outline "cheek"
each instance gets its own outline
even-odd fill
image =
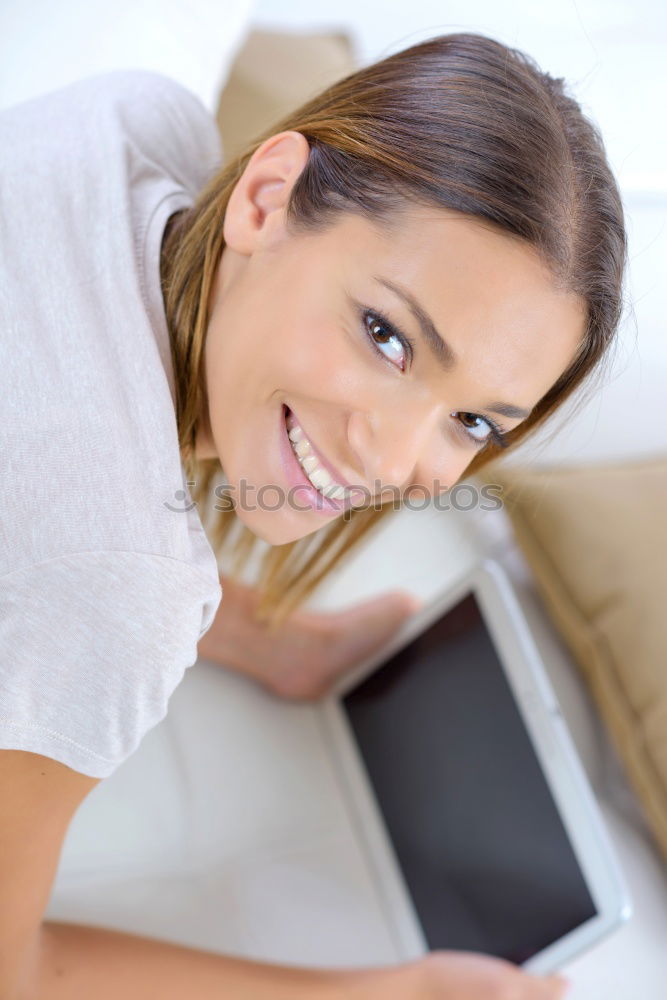
[[[228,400],[233,399],[238,401],[247,395],[252,388],[255,392],[269,385],[269,373],[279,371],[284,358],[289,358],[292,353],[289,346],[285,347],[285,335],[275,315],[265,315],[260,308],[249,306],[245,297],[242,301],[231,296],[211,318],[204,350],[208,385]]]
[[[354,339],[349,323],[318,311],[308,316],[300,315],[284,328],[284,333],[279,337],[280,349],[272,351],[272,358],[276,371],[280,370],[293,386],[298,385],[308,395],[344,396],[359,389],[369,370]]]

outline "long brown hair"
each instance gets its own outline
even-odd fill
[[[161,257],[162,286],[173,357],[180,450],[195,502],[209,504],[216,480],[223,471],[217,459],[197,460],[193,454],[197,422],[207,401],[202,366],[212,280],[224,247],[223,221],[229,196],[255,150],[271,135],[293,129],[303,134],[310,145],[309,160],[294,185],[286,211],[290,231],[321,231],[343,212],[354,212],[378,224],[410,202],[464,212],[535,248],[552,273],[556,287],[580,296],[587,306],[587,327],[576,358],[540,400],[528,418],[506,436],[512,446],[535,430],[597,368],[616,332],[623,310],[623,277],[628,256],[621,195],[609,166],[600,132],[566,91],[565,81],[541,71],[531,57],[482,34],[457,33],[431,38],[348,75],[278,121],[210,179],[191,208],[179,213],[165,236]],[[353,510],[303,539],[269,548],[262,561],[257,586],[259,590],[258,619],[277,625],[312,592],[325,575],[397,506],[394,500]],[[238,520],[232,499],[223,495],[212,524],[204,523],[217,554],[227,547],[233,560],[229,575],[236,575],[254,548],[257,537]],[[499,455],[498,447],[489,442],[465,469],[466,477]]]

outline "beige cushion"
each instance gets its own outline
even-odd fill
[[[219,100],[217,115],[226,161],[242,152],[255,137],[322,90],[358,68],[351,39],[344,31],[318,32],[286,32],[255,29],[250,31],[236,57]]]
[[[667,456],[643,461],[583,467],[531,468],[495,464],[483,472],[485,480],[503,485],[503,499],[520,547],[532,569],[550,615],[562,634],[582,672],[638,796],[660,848],[667,859]]]

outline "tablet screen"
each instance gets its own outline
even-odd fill
[[[429,948],[479,951],[520,964],[596,914],[596,910],[473,592],[341,699]]]

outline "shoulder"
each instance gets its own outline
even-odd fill
[[[197,95],[175,79],[151,70],[133,69],[109,71],[89,77],[70,85],[73,97],[84,103],[92,104],[118,116],[128,129],[163,128],[171,126],[193,132],[200,130],[218,132],[214,118]]]
[[[4,110],[0,115],[0,122],[6,129],[16,131],[22,140],[55,145],[80,159],[96,148],[107,156],[113,147],[123,146],[130,159],[142,158],[163,169],[190,188],[196,188],[222,162],[222,145],[216,121],[197,95],[176,80],[156,71],[139,69],[109,71],[86,77],[38,97]]]
[[[120,130],[126,148],[163,170],[194,194],[221,165],[223,157],[220,133],[216,120],[197,96],[176,80],[155,71],[141,70],[116,70],[89,78],[88,83],[96,101],[102,104],[108,117],[108,128]]]
[[[25,118],[61,111],[67,111],[76,118],[77,112],[97,112],[89,121],[89,126],[93,129],[100,115],[112,109],[123,109],[127,120],[140,120],[142,111],[183,112],[189,113],[202,120],[215,121],[199,97],[175,79],[155,71],[140,69],[118,69],[90,75],[4,109],[0,114],[2,121]]]

